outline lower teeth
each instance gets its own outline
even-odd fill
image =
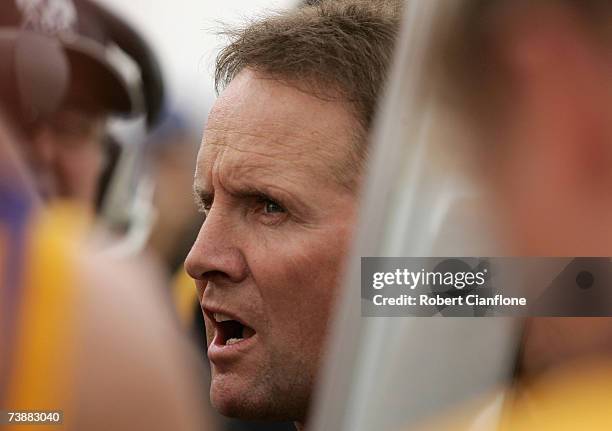
[[[226,341],[226,345],[231,345],[239,342],[242,341],[242,338],[231,338]]]

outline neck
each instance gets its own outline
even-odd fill
[[[303,422],[296,422],[298,421],[294,422],[294,425],[296,429],[296,431],[304,431],[306,430],[305,425]]]

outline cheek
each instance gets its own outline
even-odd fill
[[[102,169],[103,155],[102,149],[96,146],[89,144],[84,144],[83,147],[77,149],[71,148],[63,148],[59,157],[61,161],[61,167],[65,175],[75,182],[78,179],[83,180],[89,184],[96,181],[100,175]]]
[[[550,216],[550,208],[558,205],[552,201],[556,198],[552,191],[550,182],[541,180],[545,177],[541,166],[526,157],[520,157],[515,154],[509,154],[503,160],[499,160],[494,165],[493,174],[489,183],[491,196],[495,206],[495,215],[503,236],[511,247],[513,253],[530,255],[538,252],[541,246],[540,242],[549,236],[548,232],[553,231],[553,221]]]
[[[195,282],[195,286],[198,299],[198,300],[201,304],[206,285],[205,283],[199,280],[196,280]]]
[[[89,144],[85,144],[82,148],[77,149],[71,148],[62,148],[58,155],[58,166],[59,170],[58,175],[60,175],[65,186],[80,196],[88,196],[94,194],[97,182],[101,174],[103,162],[103,154],[101,149],[97,146]]]
[[[349,235],[345,228],[322,231],[308,232],[285,239],[274,245],[270,242],[258,250],[258,256],[251,261],[251,269],[263,300],[264,307],[276,339],[283,339],[294,346],[307,344],[312,348],[312,342],[319,343],[321,337],[326,331],[332,305],[337,294],[349,243]]]

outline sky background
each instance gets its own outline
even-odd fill
[[[157,52],[166,78],[171,108],[181,110],[188,120],[201,128],[215,97],[213,85],[213,67],[214,59],[224,40],[214,33],[220,28],[220,22],[228,24],[237,24],[264,14],[269,11],[290,7],[296,4],[295,0],[130,0],[97,0],[120,14],[141,31]]]

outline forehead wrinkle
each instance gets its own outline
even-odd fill
[[[314,177],[312,169],[295,163],[288,163],[273,157],[273,163],[269,162],[270,158],[261,158],[257,156],[253,157],[251,152],[248,157],[224,157],[231,153],[224,151],[217,157],[211,170],[211,174],[224,189],[231,192],[238,192],[259,187],[264,187],[269,189],[273,187],[286,192],[297,192],[304,188],[304,184],[310,184]]]
[[[338,138],[325,133],[326,128],[322,128],[309,134],[293,132],[302,130],[303,125],[298,124],[292,125],[287,122],[270,123],[268,122],[261,128],[270,130],[259,132],[257,127],[252,127],[248,130],[241,130],[241,126],[235,127],[231,127],[232,125],[224,127],[207,126],[206,132],[211,131],[217,133],[243,135],[249,137],[262,139],[268,141],[273,138],[274,142],[282,146],[293,147],[292,145],[284,142],[300,141],[318,144],[325,142],[335,142]],[[321,149],[327,149],[326,145],[320,145]],[[279,139],[279,137],[289,139]]]
[[[320,130],[309,134],[293,133],[301,127],[290,128],[286,127],[275,128],[275,132],[259,132],[255,130],[245,130],[216,127],[207,127],[204,137],[205,144],[216,145],[226,145],[237,151],[250,151],[262,155],[271,155],[308,156],[323,163],[328,165],[340,156],[344,156],[347,151],[346,144],[331,136],[327,135]],[[252,146],[261,145],[266,144],[266,151],[255,151],[239,147],[248,145]],[[213,133],[212,139],[208,131]],[[256,143],[250,142],[252,138]]]
[[[311,183],[322,179],[320,172],[325,170],[325,167],[314,169],[302,163],[297,163],[295,158],[281,159],[266,153],[253,152],[225,144],[225,136],[221,135],[218,140],[210,140],[204,143],[199,156],[198,173],[196,180],[198,187],[212,194],[216,185],[233,194],[259,187],[272,191],[274,189],[292,195],[294,199],[302,200],[297,195],[302,194],[303,185],[308,185],[307,189],[312,190]],[[239,157],[232,157],[232,155],[239,154]],[[326,176],[331,180],[333,175]]]
[[[223,142],[208,142],[205,144],[209,149],[214,148],[218,150],[209,152],[210,157],[202,156],[209,160],[203,163],[205,167],[211,163],[210,159],[214,158],[214,163],[218,168],[216,175],[222,174],[228,179],[232,179],[237,175],[244,175],[258,170],[259,174],[268,173],[271,178],[280,177],[293,183],[298,183],[298,178],[303,176],[305,181],[318,177],[323,174],[331,178],[333,177],[328,161],[311,157],[312,153],[304,152],[290,154],[282,151],[274,152],[253,151]],[[249,175],[256,180],[259,175]],[[207,169],[213,171],[214,167]]]
[[[212,182],[213,169],[217,178],[224,187],[238,188],[238,185],[249,181],[262,184],[262,177],[265,178],[266,187],[281,180],[287,187],[287,191],[293,188],[299,189],[305,184],[311,184],[315,182],[321,182],[320,186],[333,183],[345,188],[343,181],[338,178],[336,171],[349,162],[346,154],[342,156],[343,160],[338,163],[323,157],[313,157],[313,152],[303,151],[296,151],[289,153],[282,151],[271,152],[255,151],[227,143],[225,134],[204,140],[197,171],[208,180],[207,188],[213,187]],[[295,150],[295,146],[285,145],[291,150]],[[231,157],[230,153],[239,154],[239,157]]]
[[[245,133],[255,137],[259,137],[269,140],[270,131],[278,135],[317,143],[341,141],[345,135],[353,133],[355,127],[360,127],[359,123],[352,113],[352,109],[345,102],[335,101],[326,101],[316,98],[318,104],[331,105],[337,105],[348,114],[348,118],[340,119],[343,131],[337,129],[338,121],[331,122],[326,116],[322,121],[322,127],[312,130],[310,134],[292,133],[304,130],[303,109],[296,109],[294,103],[287,105],[283,111],[284,115],[282,121],[276,118],[276,114],[267,114],[261,111],[261,115],[253,116],[249,115],[248,130],[244,131],[245,123],[239,119],[243,118],[240,112],[245,104],[252,104],[254,101],[244,101],[242,92],[230,95],[226,89],[220,96],[209,114],[206,129],[211,131]],[[265,97],[270,97],[269,93],[275,90],[267,88]],[[259,133],[254,131],[262,128],[264,132]],[[340,136],[334,136],[331,130],[335,131]],[[277,98],[284,98],[280,94]],[[315,96],[308,96],[309,100]],[[294,87],[290,87],[292,92]]]
[[[310,177],[305,170],[294,169],[288,172],[283,170],[278,170],[271,166],[267,166],[255,164],[241,164],[235,169],[231,169],[226,172],[225,178],[225,182],[228,187],[251,187],[264,186],[267,188],[274,188],[289,192],[293,189],[300,190],[304,184],[309,182]]]
[[[235,154],[241,154],[240,159],[257,157],[272,161],[281,169],[287,168],[275,162],[281,162],[292,165],[293,169],[304,170],[312,179],[323,177],[351,190],[353,184],[349,179],[353,177],[354,161],[358,156],[358,147],[361,141],[355,137],[354,118],[350,115],[343,116],[333,112],[328,115],[315,115],[312,121],[305,122],[301,112],[294,103],[287,104],[287,109],[277,106],[278,97],[272,101],[272,108],[268,111],[264,105],[253,113],[251,107],[261,105],[269,95],[265,93],[253,95],[246,84],[227,91],[239,81],[235,81],[221,95],[210,113],[203,138],[202,147],[204,155],[201,165],[205,167],[206,160],[215,157],[216,149],[223,147]],[[306,103],[304,108],[307,116],[311,104]]]
[[[214,143],[206,145],[232,150],[222,152],[222,158],[228,157],[229,161],[225,161],[224,165],[225,169],[235,170],[246,167],[282,171],[289,169],[295,171],[314,171],[318,173],[326,168],[324,161],[308,157],[308,153],[303,153],[289,154],[282,152],[275,153],[273,152],[255,151],[234,146],[235,145]]]

